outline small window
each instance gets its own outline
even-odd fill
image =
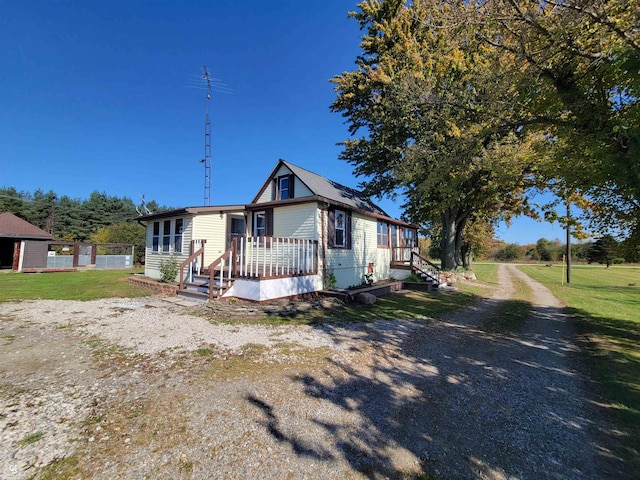
[[[346,216],[344,211],[339,210],[335,210],[335,247],[344,247],[345,245]]]
[[[402,231],[402,246],[412,248],[417,247],[417,238],[416,231],[412,229],[404,228]]]
[[[398,246],[398,240],[397,235],[398,227],[395,225],[391,225],[391,244],[392,248],[394,248]]]
[[[152,247],[152,252],[158,252],[159,250],[160,236],[159,238],[160,226],[160,222],[154,222],[153,225]]]
[[[171,227],[171,220],[167,220],[162,223],[164,223],[163,228],[162,247],[162,251],[164,252],[168,252],[170,251],[171,235],[170,237]]]
[[[244,218],[238,218],[232,217],[231,220],[231,234],[235,236],[243,236],[245,231],[245,222]]]
[[[389,242],[388,224],[384,222],[378,221],[377,224],[377,246],[380,247],[386,248],[389,246]]]
[[[283,176],[285,177],[280,177],[278,182],[279,184],[279,199],[282,200],[288,199],[290,198],[289,191],[289,176]]]
[[[183,229],[183,219],[176,219],[175,221],[173,249],[175,253],[182,253]]]
[[[262,211],[263,212],[255,212],[254,215],[254,229],[253,227],[254,236],[258,237],[259,236],[266,236],[266,212]]]

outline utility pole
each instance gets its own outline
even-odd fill
[[[566,280],[567,284],[571,283],[571,238],[570,215],[570,202],[568,199],[566,202],[567,213],[566,232],[566,259],[567,263]]]

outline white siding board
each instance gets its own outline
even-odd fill
[[[394,278],[398,280],[403,280],[407,277],[412,273],[410,269],[392,268],[391,268],[389,273],[391,274],[389,276]]]
[[[294,198],[313,196],[313,192],[297,177],[295,177],[294,186]]]
[[[274,230],[273,234],[275,237],[294,238],[300,238],[318,240],[318,228],[317,223],[318,219],[317,212],[317,203],[294,205],[290,206],[274,208]]]
[[[274,182],[270,181],[269,182],[263,193],[260,196],[255,203],[263,203],[272,201],[273,195],[273,183]]]
[[[362,284],[365,280],[364,276],[368,271],[369,262],[374,264],[374,280],[378,281],[390,278],[391,249],[377,247],[377,220],[373,218],[354,213],[352,213],[352,249],[340,249],[326,248],[326,269],[327,273],[333,270],[339,289]],[[325,236],[326,242],[327,216],[326,212],[321,212],[324,216]]]
[[[285,166],[283,164],[277,171],[275,174],[275,178],[276,177],[293,174],[292,173],[291,170]]]
[[[327,263],[327,272],[331,271],[335,274],[338,287],[343,288],[356,285],[360,285],[364,280],[364,275],[367,271],[368,263],[377,263],[377,220],[358,214],[353,212],[352,217],[352,249],[326,249]],[[325,218],[325,229],[326,227],[326,216]]]
[[[263,301],[287,297],[309,293],[322,289],[322,285],[321,274],[304,276],[292,277],[277,279],[260,280],[240,279],[235,281],[233,285],[223,296],[226,297],[235,297],[257,301]]]
[[[200,214],[194,217],[193,236],[194,239],[206,239],[204,264],[205,268],[222,255],[226,251],[227,245],[227,224],[228,220],[227,213],[222,213],[216,212],[207,214]],[[243,215],[242,211],[236,212],[229,212],[229,214],[238,214]]]

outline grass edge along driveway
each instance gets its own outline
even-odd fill
[[[626,461],[631,462],[634,474],[640,479],[640,313],[640,268],[613,268],[578,266],[572,267],[572,282],[568,284],[562,282],[563,274],[560,267],[520,266],[521,270],[550,289],[554,295],[566,305],[566,309],[574,318],[580,346],[591,371],[602,387],[619,429],[625,433],[624,441]]]

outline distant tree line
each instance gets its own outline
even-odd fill
[[[139,214],[133,201],[127,197],[111,196],[103,192],[93,191],[87,199],[72,198],[66,195],[58,196],[54,191],[45,192],[39,189],[32,193],[19,191],[12,187],[0,188],[0,212],[9,212],[52,234],[55,240],[106,243],[128,243],[136,245],[136,261],[140,262],[144,260],[145,228],[135,221]],[[146,207],[153,213],[169,209],[165,206],[160,206],[153,200],[146,203]]]
[[[605,264],[608,268],[610,264],[640,262],[640,248],[632,242],[618,241],[611,235],[604,235],[595,241],[571,244],[572,260],[580,262]],[[532,245],[507,244],[498,241],[487,257],[499,261],[530,261],[557,262],[561,261],[566,253],[566,245],[558,240],[549,240],[542,238]]]

